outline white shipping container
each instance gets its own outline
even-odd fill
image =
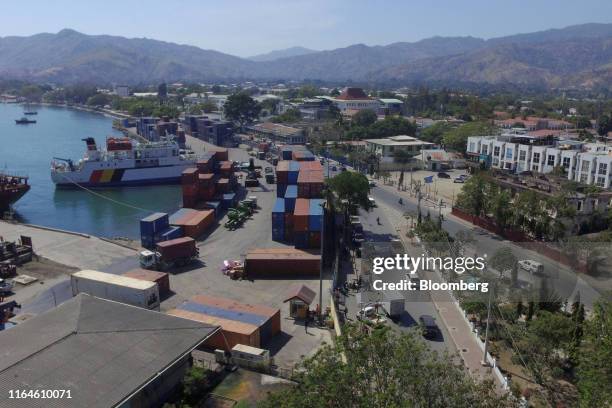
[[[157,283],[142,280],[129,277],[91,270],[82,270],[71,275],[71,284],[73,297],[80,293],[86,293],[90,295],[106,299],[153,310],[159,310],[160,305],[159,294],[159,289]]]

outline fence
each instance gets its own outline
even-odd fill
[[[553,261],[558,262],[575,270],[576,272],[587,273],[588,269],[586,262],[572,258],[567,255],[557,248],[552,247],[546,243],[534,240],[521,231],[513,230],[507,228],[503,229],[497,226],[494,221],[487,217],[478,217],[470,214],[456,207],[452,207],[451,214],[468,222],[501,236],[526,249],[537,252]]]

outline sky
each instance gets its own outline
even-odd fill
[[[384,45],[400,41],[412,42],[435,36],[469,36],[489,38],[561,27],[589,22],[612,23],[612,0],[432,0],[417,1],[409,0],[232,0],[163,0],[30,0],[26,1],[0,0],[0,36],[20,35],[25,36],[43,32],[57,32],[64,28],[71,28],[87,34],[108,34],[129,37],[143,37],[196,46],[244,57],[295,46],[302,46],[316,50],[333,49],[360,43],[368,45]]]

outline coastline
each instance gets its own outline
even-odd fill
[[[89,107],[85,105],[75,104],[66,104],[50,102],[39,102],[35,103],[29,103],[29,105],[52,106],[78,110],[92,113],[96,113],[116,119],[123,119],[130,118],[130,115],[108,109],[98,109]],[[22,105],[25,103],[18,103]]]

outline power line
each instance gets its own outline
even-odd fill
[[[139,207],[123,202],[111,198],[87,188],[84,186],[73,180],[69,177],[63,174],[62,177],[69,181],[69,182],[86,191],[96,196],[122,206],[140,211],[147,212],[154,212],[151,210]]]

